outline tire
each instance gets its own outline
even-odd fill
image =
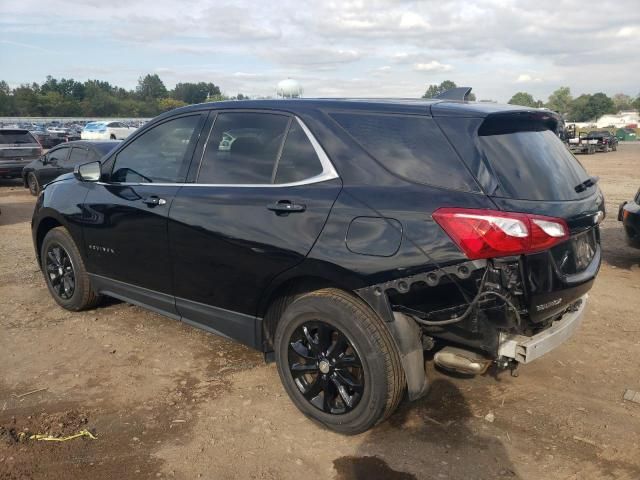
[[[115,140],[117,139],[115,135],[113,134],[110,135],[110,140]]]
[[[40,185],[36,176],[33,172],[29,172],[27,176],[27,185],[31,194],[31,195],[36,196],[40,195],[39,194],[41,189]]]
[[[67,230],[63,227],[58,227],[49,231],[44,238],[41,249],[41,268],[50,293],[56,302],[65,309],[72,311],[79,311],[91,308],[99,303],[100,297],[95,291],[92,286],[81,256],[75,243]]]
[[[362,433],[385,419],[394,412],[402,399],[406,383],[397,349],[389,331],[379,317],[363,302],[353,295],[338,289],[326,288],[299,296],[286,309],[276,328],[274,348],[278,371],[284,387],[293,402],[304,415],[332,430],[344,434],[355,434]]]
[[[612,148],[612,151],[617,151],[617,144],[614,144]]]

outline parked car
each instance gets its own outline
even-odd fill
[[[585,136],[586,140],[591,142],[595,144],[597,151],[606,152],[612,151],[616,151],[618,144],[618,140],[616,136],[612,134],[608,131],[591,131]]]
[[[62,144],[52,149],[38,159],[33,161],[23,168],[22,175],[25,188],[29,189],[32,195],[37,196],[40,192],[42,187],[62,174],[72,172],[75,166],[86,163],[99,160],[121,142],[107,140],[105,141],[75,141]]]
[[[25,129],[11,128],[0,128],[0,177],[9,178],[19,178],[24,167],[33,160],[39,158],[42,153],[41,146],[30,132]]]
[[[50,142],[52,146],[53,146],[72,141],[80,140],[80,136],[69,128],[58,126],[49,126],[46,130],[50,137]]]
[[[127,138],[131,133],[135,131],[135,128],[129,126],[122,122],[114,121],[108,122],[91,122],[86,125],[82,131],[81,136],[82,140],[122,140]]]
[[[37,141],[43,149],[47,149],[53,147],[56,143],[51,137],[51,136],[46,130],[34,128],[29,130],[32,135]]]
[[[556,120],[546,112],[522,107],[440,100],[254,100],[193,105],[163,114],[142,127],[101,161],[84,164],[45,187],[37,203],[32,222],[34,247],[52,297],[63,307],[74,312],[95,306],[103,295],[116,297],[256,348],[275,364],[290,399],[305,415],[338,432],[361,433],[390,415],[405,395],[412,401],[426,393],[429,386],[424,364],[424,350],[431,350],[439,367],[469,374],[483,374],[489,367],[508,368],[531,362],[560,345],[578,328],[601,258],[599,223],[604,215],[604,198],[596,183],[556,136]]]
[[[619,206],[618,220],[622,222],[626,235],[627,240],[630,246],[640,248],[640,188],[632,201],[624,202]]]

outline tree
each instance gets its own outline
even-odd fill
[[[546,107],[551,110],[559,113],[562,115],[566,115],[570,111],[573,98],[570,91],[570,87],[560,87],[552,93],[549,97],[547,102]]]
[[[136,88],[136,92],[141,99],[148,100],[153,99],[155,100],[167,97],[168,93],[164,84],[157,74],[152,75],[148,74],[144,77],[140,77],[138,81],[138,85]]]
[[[628,95],[622,93],[618,93],[613,96],[613,101],[616,112],[623,110],[629,110],[633,108],[633,99]]]
[[[217,102],[229,100],[229,96],[219,93],[217,94],[211,95],[207,97],[206,101],[209,102]]]
[[[539,100],[534,100],[533,96],[526,92],[518,92],[512,96],[512,98],[507,102],[510,104],[529,107],[538,108],[542,107],[543,103]]]
[[[605,93],[599,92],[592,95],[590,103],[593,111],[594,117],[597,118],[605,114],[610,113],[615,113],[616,111],[614,103],[612,99],[608,97]]]
[[[188,104],[182,101],[171,98],[163,98],[158,101],[158,107],[161,112],[165,112],[177,108],[182,107]]]
[[[640,110],[640,94],[632,103],[632,108],[637,109],[635,110]]]
[[[613,100],[601,91],[592,95],[584,94],[575,99],[570,110],[569,120],[578,122],[595,121],[601,116],[607,113],[615,113],[615,106]]]
[[[198,82],[200,83],[178,83],[171,93],[171,97],[189,104],[201,103],[205,101],[208,96],[219,95],[221,92],[219,87],[212,83]]]
[[[576,122],[583,122],[588,121],[593,119],[592,113],[590,109],[589,103],[591,95],[583,94],[578,97],[572,102],[569,114],[569,120]]]
[[[446,91],[458,87],[454,82],[449,80],[444,80],[440,85],[430,84],[422,98],[433,98],[442,93]]]
[[[6,81],[0,81],[0,115],[9,116],[12,112],[14,107],[13,104],[13,97],[9,94],[11,94],[11,90],[9,86]]]

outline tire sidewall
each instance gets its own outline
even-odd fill
[[[41,251],[41,268],[50,294],[59,305],[66,309],[75,311],[80,309],[85,295],[84,288],[84,283],[80,276],[85,274],[81,258],[79,257],[76,246],[69,237],[57,229],[53,229],[47,233],[43,241]],[[46,269],[46,262],[47,252],[50,246],[57,244],[64,249],[70,259],[74,274],[74,291],[70,299],[64,299],[59,297],[53,288]]]
[[[27,184],[30,192],[33,196],[37,196],[38,195],[40,191],[40,187],[39,182],[36,175],[32,172],[30,172],[27,176]],[[32,178],[33,180],[35,191],[32,189],[31,180]]]
[[[385,409],[387,388],[386,367],[379,351],[369,339],[369,334],[357,320],[349,316],[345,308],[329,297],[308,295],[299,298],[290,305],[278,323],[274,345],[277,367],[283,385],[292,401],[305,415],[327,427],[346,433],[359,433],[371,427],[382,415]],[[357,406],[350,412],[343,414],[328,414],[318,409],[305,399],[297,387],[289,370],[288,358],[289,340],[296,329],[303,324],[314,320],[326,323],[336,328],[346,335],[362,362],[364,383],[364,393]]]

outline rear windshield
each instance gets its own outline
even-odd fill
[[[2,130],[0,133],[0,144],[26,144],[37,143],[37,142],[30,132],[21,130]]]
[[[104,123],[90,123],[86,125],[84,129],[87,130],[97,130],[105,128],[106,124]]]
[[[499,190],[494,192],[494,196],[528,200],[563,201],[584,198],[592,194],[595,187],[591,187],[579,193],[574,188],[590,178],[581,165],[554,133],[550,129],[542,131],[524,131],[478,137],[482,152],[497,177],[499,184]]]
[[[467,191],[478,191],[478,187],[473,177],[467,169],[431,117],[381,114],[332,113],[331,117],[335,120],[376,160],[393,173],[410,181],[444,188]]]

